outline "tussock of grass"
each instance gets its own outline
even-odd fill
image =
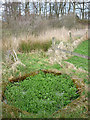
[[[37,41],[33,42],[29,41],[28,42],[22,41],[19,46],[19,51],[22,52],[31,52],[33,50],[38,50],[42,49],[43,51],[47,51],[51,46],[52,45],[52,41],[41,42]]]

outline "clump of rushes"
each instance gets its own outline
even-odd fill
[[[43,42],[37,41],[33,42],[29,41],[28,42],[22,41],[19,46],[19,51],[22,52],[31,52],[33,50],[40,50],[40,49],[44,51],[46,51],[51,47],[52,41],[50,41],[52,40]]]
[[[56,75],[48,73],[46,75],[44,72],[40,71],[38,75],[27,77],[24,81],[20,82],[10,83],[7,87],[6,91],[5,92],[5,96],[8,102],[8,104],[13,105],[19,108],[28,112],[37,114],[41,114],[41,113],[45,115],[49,114],[49,115],[58,110],[59,109],[60,109],[69,103],[73,100],[77,98],[80,95],[75,92],[77,91],[76,87],[73,82],[69,76],[65,74],[61,75]]]

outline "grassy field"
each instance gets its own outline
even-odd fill
[[[67,61],[73,64],[78,68],[81,68],[87,71],[88,71],[88,63],[90,60],[87,60],[87,59],[76,56],[74,56],[69,59]],[[89,42],[88,44],[89,40],[85,40],[87,41],[84,41],[79,45],[78,46],[74,51],[74,52],[79,53],[79,54],[88,56],[89,52],[88,54],[88,46]]]
[[[69,77],[76,76],[79,78],[82,78],[87,85],[88,83],[88,73],[86,72],[80,72],[80,71],[78,72],[77,70],[73,70],[73,68],[69,69],[66,68],[63,60],[63,63],[62,61],[63,69],[58,63],[52,64],[49,63],[49,58],[46,54],[45,52],[41,51],[39,52],[23,53],[18,53],[18,57],[21,62],[25,65],[25,67],[20,65],[17,66],[17,69],[16,67],[13,73],[13,70],[10,70],[10,66],[6,65],[4,65],[2,66],[4,71],[2,77],[3,81],[6,82],[7,82],[9,77],[10,78],[21,76],[27,73],[31,73],[29,72],[34,71],[42,69],[52,69],[62,71],[65,73],[64,71],[67,71],[69,75]],[[78,108],[73,110],[73,112],[71,111],[68,113],[64,113],[63,115],[63,112],[59,113],[55,115],[47,115],[47,117],[56,118],[86,118],[87,116],[87,112],[85,107],[83,106],[85,105],[82,105]],[[8,118],[9,116],[9,118],[13,117],[13,118],[17,117],[18,119],[18,117],[25,118],[34,118],[41,117],[43,114],[41,111],[40,115],[39,117],[37,114],[32,115],[34,114],[31,114],[27,115],[29,114],[20,113],[16,111],[16,113],[12,113],[11,110],[12,109],[4,105],[3,106],[3,116],[4,118]],[[86,60],[86,59],[73,56],[74,57],[69,58],[67,61],[74,64],[77,68],[81,67],[83,69],[87,71],[88,69],[88,60]],[[75,50],[75,52],[85,55],[87,55],[88,47],[88,41],[85,41],[81,43]]]
[[[78,46],[74,51],[74,52],[79,53],[83,55],[89,56],[88,55],[88,50],[89,40],[86,40],[84,41],[79,45]]]

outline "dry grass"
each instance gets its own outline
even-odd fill
[[[31,43],[29,42],[34,43],[44,43],[48,42],[52,40],[52,37],[54,37],[57,39],[55,40],[68,42],[69,39],[70,41],[70,35],[69,33],[70,31],[64,27],[60,29],[49,29],[45,32],[40,33],[38,36],[33,35],[29,34],[25,35],[24,34],[19,36],[19,37],[10,36],[6,38],[3,37],[2,48],[2,50],[6,51],[6,50],[14,48],[16,50],[18,50],[20,44],[24,41],[26,43]],[[74,40],[79,38],[80,37],[81,37],[86,33],[87,29],[81,29],[77,30],[73,29],[71,31],[72,39]]]

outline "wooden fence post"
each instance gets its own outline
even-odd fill
[[[86,31],[86,41],[88,38],[88,33]]]
[[[71,31],[69,31],[70,41],[72,44],[72,36]]]
[[[52,47],[54,50],[55,46],[55,37],[52,37]]]
[[[55,37],[52,37],[52,44],[53,56],[55,56]]]

